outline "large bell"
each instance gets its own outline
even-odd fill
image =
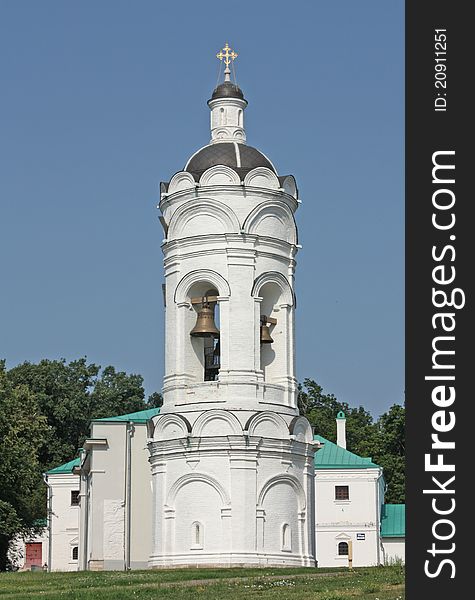
[[[262,317],[261,319],[260,334],[260,340],[261,344],[269,344],[274,342],[270,334],[270,330],[268,325],[267,322],[266,317]]]
[[[208,304],[204,304],[202,308],[199,310],[196,323],[194,327],[190,332],[190,335],[194,337],[201,337],[205,338],[208,337],[219,338],[219,331],[216,326],[214,320],[214,311],[210,308]]]

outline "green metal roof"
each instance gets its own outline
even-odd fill
[[[405,504],[385,504],[382,506],[381,525],[381,537],[405,537]]]
[[[121,415],[116,416],[97,419],[94,419],[93,422],[122,422],[145,423],[150,419],[160,413],[160,408],[153,408],[137,412]]]
[[[78,457],[66,463],[56,467],[48,471],[47,470],[47,474],[61,474],[72,473],[73,468],[79,466],[80,464],[80,458]]]
[[[338,468],[352,469],[361,468],[378,468],[379,466],[372,462],[371,458],[361,457],[343,448],[319,435],[313,435],[315,439],[325,444],[322,449],[316,451],[314,463],[316,470]]]

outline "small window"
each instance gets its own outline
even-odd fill
[[[282,526],[282,551],[291,551],[291,530],[289,524],[285,523]]]
[[[338,555],[341,556],[347,556],[348,554],[348,543],[346,542],[340,542],[338,545]]]
[[[191,549],[203,549],[203,525],[197,521],[192,524],[192,540]]]
[[[71,506],[78,506],[79,504],[79,490],[75,490],[71,491]]]
[[[72,560],[78,560],[78,546],[74,546],[72,549]]]
[[[335,500],[349,500],[349,486],[335,486]]]

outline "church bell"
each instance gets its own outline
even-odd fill
[[[208,303],[204,303],[201,309],[199,310],[196,323],[194,327],[190,332],[190,336],[206,338],[208,337],[219,338],[219,331],[216,326],[214,320],[214,311],[210,308]]]
[[[261,344],[269,344],[274,342],[270,334],[270,330],[268,325],[267,323],[267,319],[266,315],[261,317],[260,336],[260,340]]]

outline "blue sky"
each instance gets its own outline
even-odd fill
[[[87,356],[90,361],[143,375],[147,393],[160,389],[163,372],[162,231],[157,217],[158,184],[182,168],[190,154],[209,141],[209,114],[206,102],[216,84],[218,62],[214,56],[227,40],[240,55],[236,62],[237,80],[250,104],[245,112],[248,142],[269,156],[281,174],[295,174],[303,203],[297,213],[301,250],[297,258],[297,377],[312,377],[343,401],[367,407],[376,416],[404,398],[404,236],[404,152],[404,3],[400,0],[345,0],[320,2],[242,1],[238,3],[87,0],[74,1],[0,2],[0,246],[2,265],[0,304],[0,354],[10,367],[25,360]]]

